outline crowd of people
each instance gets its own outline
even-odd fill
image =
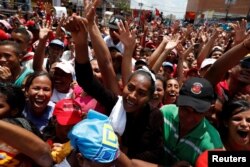
[[[188,166],[208,166],[207,161],[202,162],[200,157],[210,150],[233,151],[250,151],[250,37],[246,28],[247,20],[229,23],[230,31],[224,29],[217,24],[207,25],[196,27],[190,24],[184,26],[177,20],[169,26],[164,25],[160,18],[156,18],[150,22],[144,21],[139,23],[127,16],[119,14],[113,14],[107,24],[98,23],[97,19],[96,8],[101,1],[97,0],[91,2],[84,0],[84,18],[74,13],[68,17],[64,15],[60,18],[55,17],[51,8],[42,9],[26,18],[21,13],[8,17],[3,15],[0,24],[0,166],[85,167],[91,166],[118,167],[152,167],[169,166],[173,167]]]

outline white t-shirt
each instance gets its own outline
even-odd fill
[[[71,88],[68,93],[62,93],[58,92],[55,88],[53,91],[53,93],[51,99],[51,101],[55,103],[59,101],[59,100],[71,98],[73,93],[73,91]]]
[[[30,69],[34,70],[33,67],[33,59],[32,59],[28,61],[23,65],[26,67]],[[42,67],[44,69],[46,69],[46,66],[48,58],[44,58],[43,64]]]
[[[121,41],[117,44],[116,45],[114,44],[112,39],[111,39],[110,35],[109,35],[105,37],[104,40],[108,47],[112,47],[113,46],[120,50],[120,51],[123,55],[124,51],[124,46]]]

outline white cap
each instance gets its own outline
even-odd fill
[[[54,68],[59,68],[64,71],[64,72],[72,75],[73,81],[75,78],[75,70],[73,66],[70,62],[64,61],[60,61],[62,62],[57,62]]]
[[[203,61],[200,68],[201,69],[209,65],[211,65],[218,59],[208,58],[204,60]]]

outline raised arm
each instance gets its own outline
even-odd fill
[[[102,80],[105,86],[112,91],[117,94],[121,94],[121,92],[119,88],[118,83],[116,80],[116,75],[114,70],[111,56],[108,48],[104,40],[103,39],[99,29],[95,21],[95,12],[96,6],[93,6],[87,14],[86,17],[88,21],[88,25],[87,26],[91,40],[92,46],[95,52],[95,54],[102,76]],[[94,4],[95,3],[99,3],[98,0],[95,0]],[[88,4],[86,2],[86,8],[88,8]]]
[[[2,141],[14,148],[18,150],[20,152],[26,155],[32,159],[39,165],[43,167],[51,167],[53,162],[52,158],[50,154],[50,148],[47,144],[34,134],[27,130],[7,122],[0,120],[0,135],[1,133],[0,140]]]
[[[174,35],[176,36],[172,37],[172,39],[168,39],[169,40],[168,41],[164,50],[161,54],[159,58],[156,61],[152,68],[152,70],[156,73],[158,72],[162,64],[167,57],[168,55],[171,51],[171,50],[175,48],[180,41],[180,36],[178,35]],[[167,40],[166,38],[165,40],[167,41]]]
[[[149,63],[149,67],[152,68],[160,56],[163,52],[168,42],[167,37],[165,36],[160,44],[152,54],[149,58],[148,63]]]
[[[180,86],[181,85],[182,85],[185,78],[183,70],[183,63],[185,59],[188,55],[193,49],[193,45],[191,45],[188,49],[184,50],[184,47],[179,43],[176,48],[177,50],[178,56],[179,54],[177,69],[177,80]]]
[[[35,54],[33,60],[33,67],[34,71],[45,71],[47,70],[43,68],[43,62],[45,57],[46,43],[48,39],[52,32],[51,27],[42,27],[41,29],[40,27],[39,38],[39,43],[35,52]]]
[[[148,27],[146,26],[144,26],[144,31],[142,37],[141,35],[140,43],[143,48],[145,47],[146,41],[146,37],[148,34]],[[138,33],[138,35],[139,35],[139,34]]]
[[[125,25],[121,22],[122,23],[118,24],[119,29],[119,33],[117,33],[115,32],[116,37],[124,44],[125,48],[125,49],[122,61],[122,78],[123,84],[126,84],[130,75],[132,74],[132,58],[136,44],[135,37],[135,31],[132,30],[130,33],[129,27],[127,21],[125,21]]]
[[[197,58],[197,66],[199,69],[202,62],[209,54],[213,46],[215,41],[217,38],[219,34],[219,30],[214,30],[214,31],[211,37],[202,49],[199,54]]]
[[[88,20],[85,18],[81,18],[77,16],[74,16],[67,20],[67,21],[64,26],[67,30],[71,32],[73,39],[75,43],[75,51],[76,55],[75,60],[75,69],[77,81],[80,86],[84,89],[84,91],[94,98],[106,108],[106,111],[110,112],[112,109],[118,97],[116,96],[106,88],[99,82],[97,80],[94,76],[93,73],[90,63],[88,55],[88,44],[87,37],[88,39],[87,28]],[[90,12],[94,12],[95,8],[91,8]],[[111,100],[115,98],[115,102]]]
[[[62,32],[62,26],[65,20],[65,14],[63,14],[62,18],[61,18],[59,23],[56,29],[56,33],[55,34],[56,38],[62,40],[60,41],[64,41],[64,37],[61,32]]]
[[[71,32],[72,37],[75,43],[75,52],[76,56],[75,59],[76,63],[83,64],[87,63],[89,62],[88,51],[88,35],[86,27],[86,23],[87,21],[82,18],[81,18],[78,16],[71,16],[73,17],[69,17],[64,24],[64,26],[67,30]]]
[[[250,52],[250,37],[248,36],[245,40],[232,48],[222,55],[210,68],[206,73],[204,77],[205,78],[211,82],[214,86],[219,82],[228,70],[232,68],[240,62],[240,60]]]
[[[244,18],[241,22],[237,21],[236,24],[228,24],[234,29],[235,33],[234,40],[234,45],[236,45],[243,41],[247,36],[246,27],[247,29],[247,20],[244,20]]]

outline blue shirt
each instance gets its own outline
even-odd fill
[[[47,105],[47,106],[43,114],[39,117],[38,117],[32,113],[32,112],[29,106],[27,104],[23,112],[24,117],[28,120],[32,122],[40,131],[40,132],[48,125],[49,121],[52,116],[55,104],[54,103],[50,101]]]

